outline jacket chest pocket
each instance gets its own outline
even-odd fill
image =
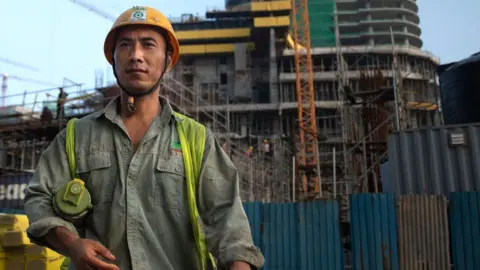
[[[97,204],[107,202],[111,202],[113,198],[113,194],[118,173],[112,166],[111,156],[113,155],[109,152],[102,152],[86,155],[80,155],[77,159],[77,172],[80,178],[84,181],[86,186],[90,193],[92,198],[92,204]]]
[[[184,166],[182,156],[170,156],[169,159],[165,159],[159,158],[156,168],[155,175],[155,181],[153,190],[154,204],[161,207],[177,216],[185,216],[187,208],[185,179]]]

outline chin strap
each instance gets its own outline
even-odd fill
[[[127,105],[128,110],[133,113],[136,111],[135,100],[135,98],[139,98],[150,94],[157,89],[160,85],[162,79],[168,67],[169,61],[168,62],[168,57],[165,57],[165,59],[164,68],[160,77],[155,85],[147,91],[146,92],[138,93],[132,93],[122,86],[118,78],[117,73],[115,69],[115,63],[114,59],[112,64],[114,76],[117,82],[117,84],[120,88],[122,90],[126,93],[128,94]]]

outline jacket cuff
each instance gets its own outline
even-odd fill
[[[258,248],[254,246],[249,246],[237,245],[228,248],[219,253],[219,258],[220,265],[224,266],[228,266],[236,261],[242,261],[247,263],[251,265],[253,269],[259,269],[263,267],[264,263],[264,258],[261,252]]]
[[[27,234],[31,242],[38,245],[47,247],[53,249],[45,240],[45,237],[49,231],[57,227],[63,227],[67,229],[74,234],[78,235],[77,231],[74,225],[70,222],[58,217],[46,217],[35,222],[30,225],[27,230]]]

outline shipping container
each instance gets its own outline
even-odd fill
[[[399,265],[397,225],[395,202],[395,196],[392,194],[356,194],[350,196],[350,230],[352,249],[352,270],[382,270],[386,269],[399,270]]]
[[[444,124],[448,125],[455,124],[459,124],[476,123],[480,122],[480,108],[478,105],[480,102],[480,52],[461,61],[440,66],[437,70],[439,77],[440,89],[442,105],[442,112],[444,120]]]
[[[17,210],[23,210],[25,194],[25,190],[30,180],[32,175],[27,173],[24,174],[0,175],[0,210],[17,213],[16,209]]]
[[[400,197],[397,213],[398,219],[399,250],[400,260],[400,269],[404,270],[417,269],[424,269],[447,270],[451,270],[450,259],[450,252],[448,222],[448,216],[447,212],[448,204],[446,197],[442,195],[407,195]]]
[[[459,191],[480,191],[480,123],[471,125],[463,125],[423,128],[398,132],[389,136],[388,141],[388,172],[383,171],[382,182],[389,182],[383,192],[399,194],[436,194],[448,196],[450,192]]]

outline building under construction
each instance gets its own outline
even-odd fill
[[[440,60],[421,49],[418,7],[414,1],[358,1],[310,0],[307,7],[294,5],[289,1],[232,1],[226,1],[226,9],[208,11],[204,17],[185,14],[172,20],[180,42],[182,56],[176,68],[166,76],[162,84],[175,108],[208,126],[215,134],[238,168],[241,178],[242,199],[246,201],[291,201],[309,198],[329,198],[360,192],[378,192],[383,188],[378,166],[387,159],[387,136],[390,132],[406,128],[438,124],[441,119],[438,114],[438,92],[434,73]],[[4,152],[0,156],[0,166],[9,171],[32,170],[42,150],[65,123],[65,118],[44,122],[40,120],[44,106],[33,103],[26,112],[19,112],[21,105],[10,109],[0,129]],[[97,90],[81,91],[78,86],[64,87],[70,95],[65,102],[65,117],[79,116],[102,108],[118,90],[115,85],[103,85],[100,73]],[[311,110],[302,108],[307,102],[303,97],[298,103],[299,90],[307,77],[312,81]],[[299,117],[303,110],[310,118],[316,129],[305,129],[305,114]],[[315,147],[305,151],[305,139],[315,143]],[[304,10],[308,10],[311,16],[305,16]]]

